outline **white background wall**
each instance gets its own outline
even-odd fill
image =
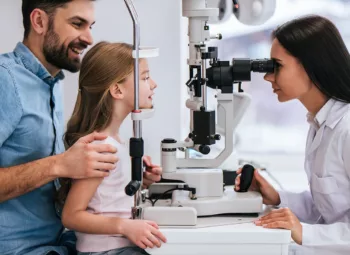
[[[160,162],[159,148],[161,140],[166,137],[172,137],[178,139],[183,138],[187,132],[181,131],[181,127],[187,113],[183,106],[185,101],[186,91],[185,85],[187,74],[186,58],[187,50],[187,34],[186,19],[181,17],[181,0],[134,0],[141,24],[141,45],[151,46],[160,48],[160,56],[149,60],[152,78],[157,82],[158,86],[155,97],[156,115],[151,119],[143,121],[143,135],[145,142],[145,153],[152,156],[155,162]],[[131,18],[123,0],[98,0],[96,4],[96,23],[93,29],[95,43],[102,40],[113,41],[123,41],[132,43],[133,31]],[[0,0],[0,53],[12,51],[18,41],[22,41],[23,30],[22,23],[21,0]],[[77,95],[78,75],[66,72],[64,91],[65,121],[68,121],[73,109]],[[129,117],[121,130],[122,136],[127,139],[132,135],[132,123]]]
[[[187,135],[188,111],[184,106],[186,98],[186,88],[184,84],[188,78],[186,61],[187,55],[187,34],[186,19],[181,17],[181,0],[134,0],[141,23],[141,44],[160,48],[160,57],[150,60],[151,74],[158,84],[155,100],[157,110],[154,118],[143,122],[143,136],[145,140],[145,152],[153,157],[155,162],[159,163],[159,151],[160,141],[166,137],[173,137],[177,139],[182,139]],[[259,152],[253,155],[251,151],[246,154],[239,153],[240,158],[255,160],[267,166],[286,188],[297,191],[307,188],[307,183],[303,169],[303,154],[291,154],[290,150],[275,155],[267,152],[266,147],[273,145],[273,141],[278,141],[273,133]],[[123,0],[99,0],[96,4],[96,18],[97,22],[92,31],[96,42],[103,40],[132,42],[132,22]],[[0,0],[0,53],[12,51],[18,41],[22,40],[23,31],[21,9],[21,0]],[[283,15],[284,19],[289,19],[302,13],[310,13],[331,14],[335,16],[349,16],[350,5],[342,6],[341,2],[333,0],[324,1],[308,0],[276,0],[280,7],[286,7],[281,11],[277,11],[277,17]],[[228,23],[219,27],[211,26],[212,32],[222,32],[225,38],[250,33],[257,33],[261,30],[277,26],[283,20],[279,20],[274,24],[268,23],[258,28],[242,26],[236,23]],[[66,73],[66,79],[64,88],[65,122],[70,116],[76,99],[78,74]],[[225,52],[225,60],[230,60],[232,53],[236,57],[242,57],[239,50],[231,51],[238,45],[234,44],[220,47],[220,52]],[[121,130],[122,135],[127,139],[132,135],[132,124],[129,118]],[[344,27],[343,32],[347,31],[348,21],[344,20]],[[288,131],[283,127],[279,127],[285,135],[289,135]],[[249,143],[250,134],[241,138]],[[240,128],[247,129],[244,119]],[[255,125],[261,129],[260,122]],[[292,16],[286,17],[286,13]],[[253,98],[255,102],[259,98]]]

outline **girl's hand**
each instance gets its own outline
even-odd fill
[[[165,243],[166,239],[164,235],[159,231],[159,227],[155,222],[143,220],[126,220],[121,224],[123,224],[121,234],[127,237],[131,241],[138,246],[143,249],[149,248],[153,248],[154,246],[161,247],[161,241]]]

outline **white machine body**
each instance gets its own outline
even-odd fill
[[[167,239],[161,248],[146,249],[149,254],[173,255],[178,254],[240,254],[251,255],[255,254],[282,255],[287,255],[290,241],[290,230],[274,229],[268,229],[255,226],[252,222],[257,217],[252,215],[242,217],[242,214],[260,214],[263,208],[261,195],[256,192],[235,192],[232,186],[225,186],[223,179],[223,172],[219,167],[231,154],[233,150],[233,134],[250,102],[250,95],[243,93],[223,93],[219,90],[216,96],[218,103],[217,108],[216,131],[225,137],[225,149],[214,158],[210,159],[192,158],[188,150],[195,150],[203,152],[202,144],[197,144],[189,137],[180,142],[174,141],[161,144],[163,175],[164,182],[151,185],[149,189],[142,192],[138,189],[135,195],[135,204],[132,210],[133,219],[145,219],[157,222]],[[183,6],[183,16],[189,19],[189,57],[187,64],[202,72],[204,79],[206,78],[206,57],[201,56],[206,50],[205,43],[212,39],[221,37],[211,35],[207,22],[217,20],[218,24],[232,15],[232,0],[182,0]],[[240,18],[246,24],[256,24],[266,20],[266,10],[275,4],[275,0],[240,0],[241,12]],[[190,130],[193,130],[193,112],[197,112],[206,107],[206,84],[203,83],[202,98],[191,95],[185,104],[191,112]],[[134,132],[138,138],[141,132],[139,122],[152,117],[155,109],[134,111],[131,116],[134,123]],[[138,50],[132,51],[135,59],[135,70],[138,65],[137,58],[154,57],[158,55],[158,49],[150,48],[138,48],[138,39],[133,43]],[[134,37],[139,39],[137,13],[132,4],[132,0],[125,0],[134,22]],[[248,10],[252,4],[255,9],[252,16]],[[178,151],[184,151],[184,157],[179,157]],[[232,213],[241,214],[231,218]],[[207,217],[219,215],[222,217]],[[164,194],[169,195],[165,199]]]
[[[200,151],[200,144],[195,144],[190,136],[183,141],[170,140],[161,143],[161,165],[163,169],[163,178],[168,181],[151,185],[148,191],[148,197],[158,197],[157,201],[153,202],[143,199],[142,208],[142,218],[156,222],[161,226],[193,226],[197,224],[197,217],[227,214],[260,214],[263,208],[261,193],[254,192],[237,192],[230,188],[225,187],[223,173],[219,167],[233,152],[234,133],[250,103],[251,99],[249,95],[241,92],[223,93],[218,89],[216,94],[217,104],[217,112],[215,130],[225,138],[225,148],[214,158],[194,158],[190,156],[189,150],[195,150]],[[210,34],[210,28],[207,22],[214,21],[220,22],[220,17],[222,10],[217,7],[223,3],[227,5],[226,11],[232,12],[232,0],[182,0],[182,15],[188,18],[189,58],[186,63],[192,68],[196,67],[202,78],[206,80],[206,60],[202,55],[207,49],[206,43],[213,39],[217,39],[221,36]],[[190,128],[193,129],[193,112],[198,111],[202,108],[206,109],[206,83],[203,84],[201,97],[195,97],[190,92],[190,97],[186,102],[186,107],[191,111],[191,119]],[[171,191],[171,198],[161,196]],[[184,157],[179,157],[179,150],[184,152]],[[242,16],[247,17],[245,10]]]

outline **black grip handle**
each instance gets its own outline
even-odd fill
[[[254,174],[254,167],[248,164],[247,164],[243,166],[240,179],[240,190],[239,188],[238,192],[247,192],[252,182],[252,181]]]
[[[125,188],[125,193],[129,196],[134,196],[138,190],[139,190],[141,186],[141,182],[136,180],[131,180],[133,181],[130,181],[128,185]]]
[[[125,192],[128,196],[132,196],[136,194],[136,193],[140,188],[142,183],[143,167],[143,159],[142,161],[144,145],[143,144],[143,139],[141,138],[130,138],[130,149],[131,163],[132,179],[129,183],[125,188]]]

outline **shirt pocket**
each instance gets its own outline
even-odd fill
[[[338,186],[336,178],[332,176],[324,177],[319,177],[312,173],[311,180],[311,191],[313,196],[314,202],[319,211],[327,222],[330,223],[338,218],[338,216],[343,214],[343,210],[347,210],[349,207],[348,199],[345,197],[346,193],[341,191],[343,190]]]
[[[312,174],[311,181],[311,188],[315,191],[319,193],[328,195],[329,194],[337,193],[339,189],[335,178],[331,176],[327,177],[319,177],[315,174]]]

